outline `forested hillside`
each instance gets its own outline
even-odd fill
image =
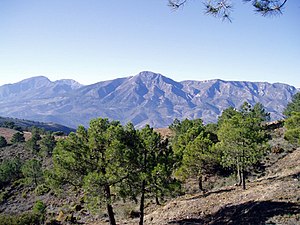
[[[54,123],[48,123],[35,121],[22,119],[12,118],[4,117],[0,117],[0,127],[8,128],[18,130],[28,130],[32,127],[36,127],[42,129],[43,129],[46,131],[58,132],[59,131],[66,133],[64,134],[69,134],[70,132],[75,131],[75,129],[58,124]]]
[[[141,224],[262,224],[266,223],[291,224],[299,223],[300,219],[299,191],[300,187],[299,147],[300,141],[300,94],[296,94],[285,110],[286,120],[275,125],[267,123],[270,116],[262,104],[251,105],[246,102],[237,110],[231,107],[223,111],[217,123],[204,125],[202,119],[188,120],[174,120],[163,136],[148,125],[141,129],[137,129],[130,123],[122,126],[120,122],[101,118],[91,120],[88,128],[81,126],[67,136],[59,138],[52,132],[42,133],[40,129],[33,128],[29,139],[25,140],[23,133],[17,131],[12,139],[0,147],[0,224]]]

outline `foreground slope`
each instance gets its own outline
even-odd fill
[[[25,80],[15,84],[0,86],[0,115],[62,124],[74,128],[81,124],[86,125],[92,118],[105,117],[116,120],[120,120],[123,124],[130,122],[139,127],[149,124],[153,127],[168,127],[176,117],[181,120],[186,118],[191,119],[202,118],[205,123],[215,122],[223,110],[231,106],[238,108],[246,101],[252,104],[259,102],[263,104],[270,113],[273,120],[282,118],[282,112],[292,97],[298,90],[293,86],[278,83],[274,84],[263,82],[246,82],[215,80],[201,81],[187,81],[177,82],[160,74],[144,71],[134,76],[105,81],[90,85],[83,86],[71,80],[64,80],[52,82],[44,77],[37,77]]]
[[[249,183],[246,191],[238,187],[230,186],[208,192],[204,194],[198,194],[181,197],[172,201],[146,216],[146,220],[145,224],[235,224],[300,224],[300,148],[287,155],[271,166],[267,168],[266,175]]]
[[[261,169],[252,173],[247,184],[247,190],[243,190],[239,187],[230,184],[224,185],[224,177],[216,177],[222,181],[218,186],[216,181],[211,187],[207,182],[207,193],[196,193],[192,191],[185,195],[171,199],[158,206],[149,199],[146,210],[145,224],[154,224],[158,225],[169,224],[288,224],[300,224],[300,148],[296,149],[293,145],[284,140],[284,128],[280,128],[271,133],[272,138],[270,142],[272,152],[264,158]],[[56,195],[53,190],[40,188],[48,186],[43,183],[36,187],[31,183],[26,183],[23,177],[0,190],[0,217],[6,215],[18,215],[31,212],[34,204],[40,199],[46,204],[46,217],[48,222],[52,220],[57,224],[69,224],[71,217],[80,224],[107,224],[108,219],[105,211],[97,211],[96,215],[92,214],[89,208],[85,205],[81,195],[76,190],[69,192],[73,188],[65,187],[69,190]],[[33,152],[25,148],[25,142],[5,147],[0,149],[0,162],[19,157],[22,162],[36,157]],[[135,211],[137,205],[130,201],[119,201],[114,205],[117,221],[121,224],[138,224],[138,219],[129,219]],[[51,169],[51,158],[43,157],[43,169]],[[167,136],[173,134],[159,128],[159,131]]]

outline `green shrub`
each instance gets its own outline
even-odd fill
[[[34,204],[33,209],[33,213],[40,214],[42,215],[45,214],[46,210],[46,205],[40,200],[39,200]]]
[[[39,196],[47,193],[51,190],[50,189],[46,184],[40,184],[42,185],[38,185],[35,189],[34,191],[37,196]]]
[[[14,217],[7,215],[0,215],[0,224],[3,225],[11,225],[16,224],[15,220],[16,221]]]
[[[42,219],[40,215],[35,213],[24,213],[20,215],[16,218],[16,223],[17,225],[21,225],[42,224]]]
[[[3,225],[35,225],[42,224],[42,221],[40,216],[41,215],[29,212],[28,212],[26,213],[25,213],[17,215],[0,215],[0,224]]]
[[[27,191],[23,191],[22,194],[22,198],[25,198],[26,200],[27,196]]]

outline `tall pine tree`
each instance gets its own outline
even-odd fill
[[[91,121],[88,130],[81,126],[78,128],[76,133],[72,133],[65,139],[59,141],[53,153],[54,169],[54,176],[60,185],[67,183],[83,190],[85,194],[86,201],[98,205],[105,205],[109,219],[111,225],[116,224],[113,208],[114,196],[124,196],[125,191],[121,191],[119,187],[120,183],[129,179],[129,174],[133,173],[130,169],[130,165],[128,157],[133,155],[134,149],[128,145],[127,133],[124,128],[119,122],[113,121],[111,122],[106,119],[99,118]]]

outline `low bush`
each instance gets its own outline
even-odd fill
[[[37,196],[43,195],[49,192],[50,190],[50,189],[46,184],[43,184],[39,185],[36,187],[34,191]]]
[[[33,213],[37,214],[41,214],[41,215],[45,214],[46,210],[46,205],[40,200],[38,200],[33,207]]]
[[[39,214],[28,212],[29,213],[25,213],[17,215],[0,215],[0,224],[3,225],[28,225],[32,224],[37,225],[42,224],[41,216]]]

